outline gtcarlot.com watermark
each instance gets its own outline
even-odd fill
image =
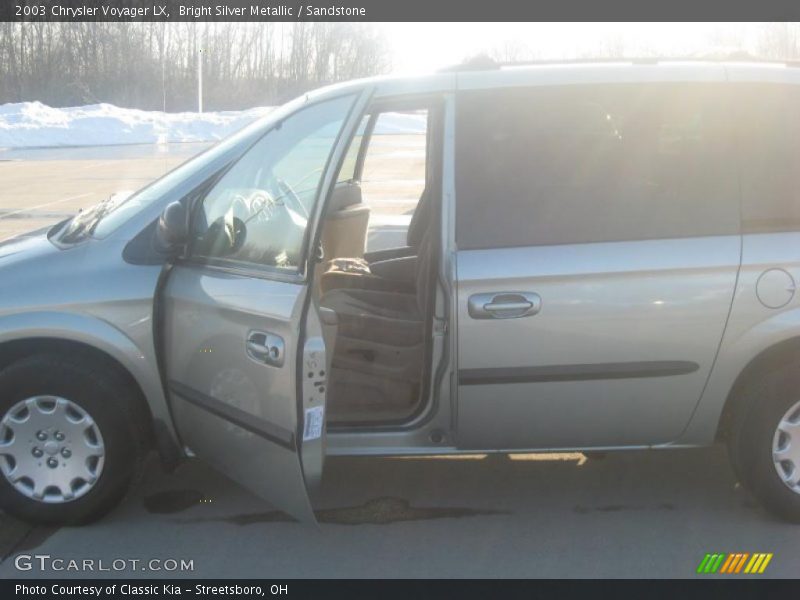
[[[149,559],[128,558],[102,559],[87,558],[79,559],[71,559],[56,557],[46,554],[18,554],[14,560],[14,565],[17,570],[22,571],[57,572],[79,572],[83,573],[102,572],[146,571],[159,572],[194,572],[194,559],[153,558]]]

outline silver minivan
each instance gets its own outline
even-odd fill
[[[370,78],[303,95],[132,195],[116,196],[42,233],[0,245],[0,508],[35,523],[84,523],[107,513],[130,488],[146,454],[154,447],[168,465],[195,455],[302,522],[315,520],[309,496],[329,455],[414,455],[486,452],[686,448],[725,442],[738,478],[777,516],[800,522],[800,213],[800,70],[783,64],[636,61],[605,64],[469,65],[418,78]],[[389,157],[410,157],[416,168],[389,168],[378,182],[369,170]]]

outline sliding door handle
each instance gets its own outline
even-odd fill
[[[542,300],[538,294],[531,292],[492,292],[494,293],[477,294],[470,296],[468,302],[468,311],[470,316],[475,319],[504,319],[525,317],[535,315],[541,310]]]
[[[483,306],[483,310],[493,313],[508,311],[529,311],[533,306],[533,302],[491,302]]]

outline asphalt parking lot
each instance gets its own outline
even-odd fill
[[[298,524],[199,462],[188,461],[172,474],[163,473],[156,459],[149,462],[142,481],[119,508],[89,528],[33,528],[0,513],[0,577],[127,576],[278,577],[692,577],[706,552],[767,552],[775,554],[765,574],[728,577],[797,577],[800,572],[800,527],[776,522],[735,481],[722,448],[665,452],[633,452],[586,458],[583,454],[474,456],[462,458],[330,458],[322,486],[315,499],[319,527]],[[201,149],[195,145],[166,148],[39,150],[0,153],[0,241],[58,221],[120,189],[136,189]],[[37,554],[66,559],[120,559],[193,561],[189,572],[151,571],[129,565],[122,571],[20,571],[15,565],[20,554]]]
[[[209,143],[186,143],[182,144],[116,146],[72,148],[0,149],[0,241],[49,227],[82,209],[86,209],[116,192],[139,189],[209,147]],[[365,200],[373,209],[366,249],[373,250],[405,244],[405,229],[424,185],[424,135],[376,136],[363,185]]]
[[[62,577],[81,573],[31,570],[19,571],[14,565],[16,556],[37,554],[66,559],[118,559],[143,561],[121,572],[92,572],[92,576],[173,577],[178,575],[208,577],[357,577],[380,578],[413,577],[590,577],[692,577],[705,552],[772,552],[775,556],[764,574],[738,577],[796,577],[800,571],[800,529],[771,519],[736,485],[722,449],[619,453],[588,461],[581,455],[478,456],[464,459],[330,458],[319,495],[315,498],[319,527],[298,524],[200,463],[190,461],[168,476],[152,461],[141,484],[120,508],[98,523],[82,528],[31,528],[7,519],[0,522],[1,577]],[[141,564],[153,558],[192,561],[192,572],[141,571]]]

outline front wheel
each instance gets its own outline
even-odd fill
[[[26,521],[49,524],[82,524],[96,519],[105,514],[121,500],[138,470],[145,447],[142,422],[137,410],[138,397],[114,371],[87,358],[52,355],[36,355],[21,360],[0,371],[0,508]]]
[[[729,440],[731,457],[742,482],[761,502],[770,512],[787,521],[800,523],[800,370],[793,366],[787,366],[752,382],[742,391],[746,395],[739,415],[735,420],[733,434]]]

